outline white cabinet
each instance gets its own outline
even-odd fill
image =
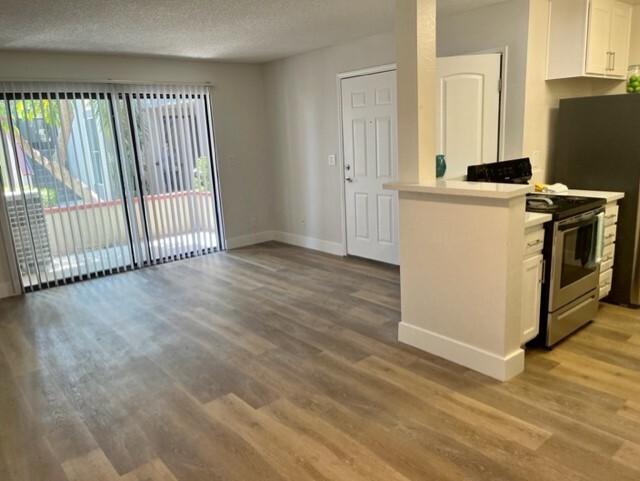
[[[544,229],[540,226],[536,226],[525,230],[525,237],[524,255],[522,267],[521,314],[521,344],[525,343],[537,336],[539,330],[540,314],[541,292],[544,268],[542,250],[544,243]]]
[[[632,6],[624,2],[613,0],[550,0],[547,65],[547,79],[554,79],[576,77],[593,77],[619,79],[625,79],[628,61],[631,25]]]
[[[605,207],[605,223],[602,260],[600,268],[599,289],[599,298],[601,299],[608,295],[611,289],[611,285],[613,269],[613,263],[615,251],[615,244],[617,224],[618,212],[619,207],[615,201],[608,203]]]

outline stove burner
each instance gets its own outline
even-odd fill
[[[585,202],[585,197],[573,196],[565,196],[567,195],[563,196],[563,201],[567,203],[572,203],[581,204]]]
[[[606,202],[602,199],[567,195],[547,194],[534,193],[536,194],[527,194],[526,201],[526,210],[531,212],[546,213],[552,214],[554,219],[558,220],[564,218],[602,206]]]

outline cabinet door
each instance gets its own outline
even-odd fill
[[[539,333],[540,312],[541,290],[543,263],[543,256],[541,254],[525,258],[523,262],[523,271],[521,301],[521,342],[522,344],[534,338]]]
[[[613,70],[608,72],[608,76],[623,78],[626,77],[627,66],[629,58],[630,37],[632,6],[617,2],[613,5],[609,49],[613,52],[612,65]]]
[[[610,51],[609,44],[612,14],[613,14],[613,2],[606,0],[592,0],[590,8],[586,62],[586,74],[594,74],[605,75],[609,73],[610,61]]]

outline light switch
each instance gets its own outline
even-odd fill
[[[531,163],[533,168],[535,168],[539,167],[539,160],[540,154],[537,150],[533,152],[531,159]]]
[[[336,164],[336,158],[335,154],[332,154],[328,156],[328,164],[331,166],[335,166]]]

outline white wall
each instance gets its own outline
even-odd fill
[[[260,65],[237,64],[127,56],[0,52],[0,80],[15,79],[28,79],[102,81],[109,79],[139,82],[177,82],[200,83],[210,82],[213,86],[212,99],[224,214],[227,239],[248,235],[258,231],[273,230],[275,222],[273,200],[274,175],[269,158],[269,140],[266,135],[262,69]],[[5,260],[0,253],[0,285],[9,280]],[[254,229],[250,226],[252,217],[258,222]],[[0,241],[0,252],[4,248]],[[231,157],[235,158],[235,162],[230,162]]]
[[[269,63],[264,65],[264,95],[268,120],[267,124],[274,162],[276,185],[277,230],[286,236],[281,238],[335,250],[342,242],[341,196],[340,191],[343,175],[339,158],[335,166],[328,166],[327,155],[339,153],[340,132],[339,123],[337,73],[345,72],[395,62],[395,38],[392,32],[369,37],[355,42],[327,48]]]
[[[481,51],[496,51],[507,48],[506,114],[505,112],[504,159],[517,158],[522,155],[523,139],[525,90],[529,4],[529,0],[512,0],[507,2],[497,4],[446,17],[438,17],[437,22],[436,44],[438,57],[475,53]]]

